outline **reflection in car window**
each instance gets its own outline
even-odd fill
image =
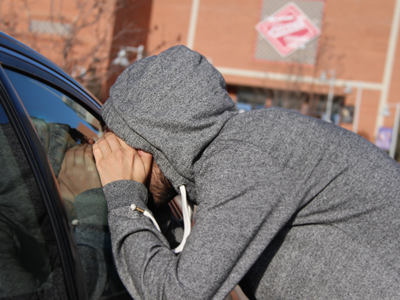
[[[46,85],[38,81],[10,70],[5,70],[9,78],[24,104],[25,108],[30,116],[35,118],[42,119],[48,123],[68,124],[71,128],[75,128],[85,135],[89,138],[97,138],[100,133],[101,136],[101,130],[99,121],[85,109],[67,96],[53,88]]]
[[[10,70],[5,70],[8,76],[27,111],[45,149],[54,172],[58,180],[62,197],[71,223],[74,229],[75,237],[85,274],[86,284],[90,299],[106,299],[127,293],[122,284],[116,272],[112,257],[110,236],[107,223],[107,207],[96,168],[89,139],[97,140],[102,134],[100,123],[96,118],[77,102],[59,91],[34,79]]]
[[[36,183],[35,178],[14,131],[1,106],[0,107],[0,225],[0,299],[66,299],[66,293],[63,273],[56,241],[44,203]]]

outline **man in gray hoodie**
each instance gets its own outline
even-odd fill
[[[238,283],[250,299],[400,299],[400,166],[385,153],[363,138],[332,124],[287,110],[274,108],[240,113],[228,95],[223,77],[203,56],[182,46],[176,46],[160,54],[137,61],[119,76],[102,111],[105,122],[112,131],[92,147],[108,205],[113,251],[119,274],[134,299],[223,299]],[[199,206],[191,233],[186,225],[183,240],[187,242],[173,251],[158,229],[147,207],[148,191],[168,190],[168,182],[182,197],[186,224],[191,223],[185,199]],[[162,198],[159,193],[152,198]]]

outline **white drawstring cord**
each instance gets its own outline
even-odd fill
[[[186,189],[184,185],[180,185],[182,186],[179,186],[181,194],[182,200],[182,209],[184,225],[184,232],[182,241],[178,247],[172,250],[175,254],[182,252],[183,249],[185,245],[187,238],[190,234],[191,230],[191,220],[193,212],[193,211],[192,207],[188,204],[187,198]],[[130,207],[132,211],[137,211],[141,212],[145,216],[149,218],[158,230],[158,231],[162,232],[161,231],[157,222],[154,217],[151,213],[150,211],[142,209],[138,207],[134,204],[133,203]]]
[[[190,235],[191,229],[191,218],[193,211],[187,200],[187,198],[186,189],[184,185],[180,185],[182,186],[179,186],[181,194],[182,200],[182,209],[184,225],[184,233],[182,241],[178,247],[172,250],[175,253],[180,253],[183,249],[185,245],[187,237]]]
[[[157,222],[153,216],[148,210],[144,210],[140,208],[139,208],[134,204],[133,203],[130,207],[132,211],[136,210],[142,213],[143,213],[143,215],[149,218],[155,226],[157,229],[157,230],[161,232],[161,231]]]

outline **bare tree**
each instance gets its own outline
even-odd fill
[[[132,1],[126,0],[71,0],[67,1],[59,0],[0,0],[0,30],[16,38],[54,61],[68,73],[92,91],[96,96],[100,96],[102,84],[110,77],[110,73],[116,72],[110,65],[110,49],[114,42],[124,36],[138,34],[142,29],[138,27],[134,20],[128,20],[116,33],[115,28],[115,13],[123,9]]]

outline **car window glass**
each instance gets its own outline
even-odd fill
[[[112,257],[110,236],[107,223],[107,208],[88,139],[96,139],[102,136],[100,122],[80,104],[56,89],[32,78],[11,70],[5,70],[26,109],[47,153],[49,161],[58,180],[61,193],[67,213],[73,228],[82,264],[84,269],[87,289],[90,299],[101,299],[118,295],[119,297],[126,292],[116,272]]]
[[[2,107],[0,107],[0,219],[0,299],[66,299],[66,293],[63,273],[56,241],[47,211],[30,166],[17,137]]]

